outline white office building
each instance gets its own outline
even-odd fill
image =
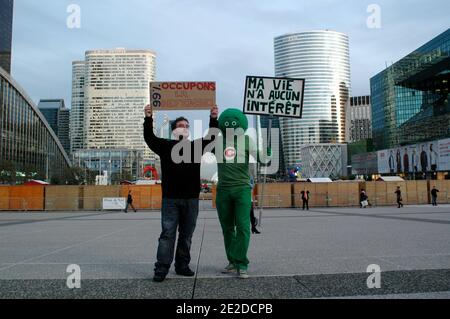
[[[348,103],[347,112],[347,142],[357,142],[366,139],[372,138],[372,111],[370,99],[370,96],[357,96],[355,97],[351,97]]]
[[[351,88],[350,78],[349,43],[347,35],[338,32],[326,30],[319,30],[278,36],[274,39],[275,57],[275,74],[280,77],[301,78],[306,79],[305,86],[303,114],[303,119],[280,118],[280,126],[285,164],[288,169],[293,167],[300,166],[302,162],[301,153],[301,148],[307,145],[322,144],[334,144],[345,143],[346,127],[346,108]]]
[[[85,111],[84,97],[85,79],[85,61],[74,61],[72,64],[72,100],[71,104],[70,127],[70,142],[71,148],[70,153],[72,154],[76,151],[84,148],[85,132],[84,126],[85,120],[84,121]]]
[[[119,149],[140,150],[144,151],[144,162],[155,162],[155,156],[146,145],[143,136],[143,122],[144,116],[143,107],[150,102],[149,82],[155,80],[155,64],[156,54],[149,50],[128,50],[120,48],[112,50],[95,50],[86,52],[84,64],[84,89],[78,88],[81,86],[82,72],[78,76],[74,74],[73,89],[74,102],[81,112],[74,112],[80,117],[73,119],[73,139],[77,138],[81,126],[83,133],[82,149]],[[82,63],[74,63],[74,73],[82,69]],[[82,117],[84,119],[82,125],[78,124]],[[81,110],[85,111],[83,116]]]

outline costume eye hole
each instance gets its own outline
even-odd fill
[[[233,121],[232,124],[233,127],[237,125],[237,122],[235,121]]]
[[[224,123],[226,127],[229,127],[230,123],[228,121]]]

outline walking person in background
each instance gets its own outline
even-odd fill
[[[253,177],[251,177],[250,184],[251,182],[252,192],[252,203],[250,213],[250,217],[252,232],[252,234],[259,234],[261,233],[256,227],[258,223],[258,219],[255,216],[254,211],[256,204],[256,199],[255,199],[257,195],[256,189]]]
[[[397,186],[397,191],[396,189],[395,193],[397,196],[397,200],[398,208],[400,208],[404,206],[402,202],[403,200],[402,201],[402,196],[400,188],[400,186]]]
[[[433,206],[437,206],[437,193],[440,191],[435,187],[437,186],[433,186],[433,189],[431,190],[432,204]]]
[[[252,198],[252,204],[250,212],[251,228],[252,234],[259,234],[261,233],[256,227],[258,223],[258,219],[255,217],[254,210],[255,206],[255,202]]]
[[[133,201],[132,192],[130,189],[127,197],[127,202],[125,210],[125,213],[127,213],[128,207],[131,206],[131,208],[135,211],[133,212],[137,212],[137,211],[133,205],[132,203]]]
[[[303,204],[303,210],[305,210],[305,206],[308,211],[309,209],[309,203],[310,195],[310,191],[305,188],[301,193],[301,196]]]
[[[360,195],[360,206],[361,208],[365,208],[369,205],[368,202],[368,198],[367,194],[364,189],[362,189]]]

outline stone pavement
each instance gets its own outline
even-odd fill
[[[172,268],[167,280],[162,283],[151,282],[160,228],[160,214],[155,210],[135,213],[109,212],[11,213],[0,213],[0,298],[179,298],[183,299],[224,298],[246,298],[250,299],[283,298],[450,298],[450,206],[444,205],[436,207],[429,206],[381,207],[363,209],[353,208],[319,208],[308,211],[289,209],[264,210],[261,235],[252,235],[249,253],[251,279],[240,280],[231,275],[223,275],[219,272],[226,264],[221,231],[215,210],[201,210],[192,245],[192,267],[197,273],[196,278],[184,278],[176,275]],[[81,289],[69,289],[65,283],[69,274],[66,270],[71,263],[81,267]],[[368,289],[367,280],[371,273],[367,273],[367,267],[373,263],[381,267],[381,289]]]

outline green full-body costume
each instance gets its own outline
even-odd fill
[[[250,239],[250,212],[252,203],[249,164],[249,155],[253,149],[253,145],[249,136],[245,136],[244,133],[248,127],[248,122],[247,118],[240,110],[234,109],[228,109],[223,112],[219,118],[219,127],[222,133],[222,139],[217,140],[223,146],[218,153],[216,145],[216,158],[218,159],[218,181],[216,202],[218,214],[223,233],[227,260],[238,269],[243,270],[247,270],[249,262],[247,255]],[[227,142],[227,133],[234,132],[233,131],[240,128],[241,136],[239,137],[228,135],[229,138]]]

